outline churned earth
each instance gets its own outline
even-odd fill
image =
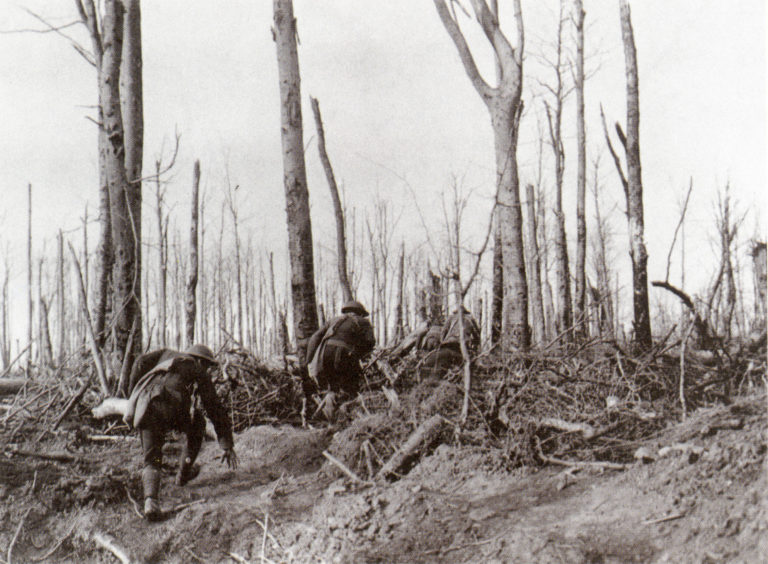
[[[140,442],[133,436],[107,440],[84,427],[70,429],[65,443],[28,442],[0,457],[0,560],[7,562],[118,562],[120,556],[134,562],[568,562],[580,563],[671,562],[768,562],[766,456],[768,440],[764,394],[736,400],[730,405],[702,409],[646,442],[637,462],[622,471],[593,466],[505,470],[498,453],[477,447],[440,445],[399,481],[373,484],[353,482],[322,455],[333,439],[333,429],[305,429],[288,426],[260,426],[247,429],[235,438],[241,466],[230,472],[219,462],[216,442],[207,442],[200,458],[202,472],[183,489],[174,485],[170,463],[160,491],[165,520],[150,524],[140,517]],[[175,444],[167,446],[167,459],[173,464],[179,449]],[[56,461],[37,457],[44,453],[63,453]]]

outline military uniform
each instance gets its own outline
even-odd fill
[[[312,360],[314,376],[318,387],[322,390],[329,390],[333,392],[345,392],[353,396],[357,393],[362,375],[360,360],[371,352],[376,344],[372,326],[367,317],[368,313],[362,305],[355,301],[346,303],[342,308],[342,315],[333,319],[313,334],[308,343],[307,356]]]
[[[158,518],[160,514],[158,502],[162,450],[167,432],[175,429],[187,435],[183,446],[176,481],[182,486],[196,475],[193,466],[202,445],[205,432],[205,419],[199,407],[200,403],[213,423],[219,444],[224,451],[226,460],[232,468],[236,465],[231,424],[228,415],[218,399],[212,382],[207,372],[208,367],[217,364],[210,349],[201,345],[196,345],[184,353],[168,349],[162,349],[140,356],[134,363],[128,385],[130,395],[128,412],[125,416],[126,421],[140,432],[144,458],[142,478],[145,498],[145,515],[150,519]],[[199,400],[193,405],[193,397]]]

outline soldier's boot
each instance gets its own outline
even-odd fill
[[[205,433],[205,419],[203,414],[200,410],[195,409],[193,415],[192,422],[190,428],[186,434],[186,441],[183,447],[181,455],[179,468],[175,480],[177,485],[183,486],[197,476],[201,469],[194,463],[200,451],[203,441]]]
[[[162,517],[162,513],[158,500],[160,481],[160,470],[151,466],[145,466],[142,474],[142,478],[144,497],[144,516],[149,521],[157,521]]]

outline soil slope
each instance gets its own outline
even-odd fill
[[[399,482],[358,486],[338,472],[322,455],[332,440],[332,430],[261,426],[248,429],[235,438],[241,465],[230,472],[216,460],[218,449],[212,441],[204,446],[201,475],[183,489],[173,485],[171,464],[161,491],[165,520],[152,524],[143,521],[133,500],[140,501],[140,446],[134,437],[97,442],[87,428],[71,429],[65,443],[18,444],[19,453],[0,458],[0,557],[11,562],[118,562],[107,543],[137,562],[673,562],[761,562],[768,559],[766,493],[766,430],[765,397],[761,395],[698,411],[685,422],[669,427],[645,445],[644,458],[622,472],[586,466],[504,471],[496,453],[476,448],[441,445]],[[48,452],[69,453],[74,459],[46,460],[35,456]],[[175,462],[179,447],[168,445],[167,459]]]

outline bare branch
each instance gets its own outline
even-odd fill
[[[473,85],[483,100],[486,101],[492,96],[492,89],[485,81],[480,74],[465,38],[456,21],[451,15],[445,3],[445,0],[433,0],[439,16],[445,28],[455,45],[459,53],[460,58]]]
[[[667,266],[666,270],[665,281],[669,282],[669,275],[671,260],[671,258],[679,231],[684,221],[686,214],[689,201],[693,186],[693,180],[691,176],[688,190],[682,207],[680,218],[674,232],[673,238],[667,258]]]
[[[628,181],[622,169],[621,161],[612,144],[609,135],[606,124],[605,116],[601,104],[600,109],[601,118],[605,137],[610,152],[613,158],[616,168],[621,180],[625,196],[628,196]]]

